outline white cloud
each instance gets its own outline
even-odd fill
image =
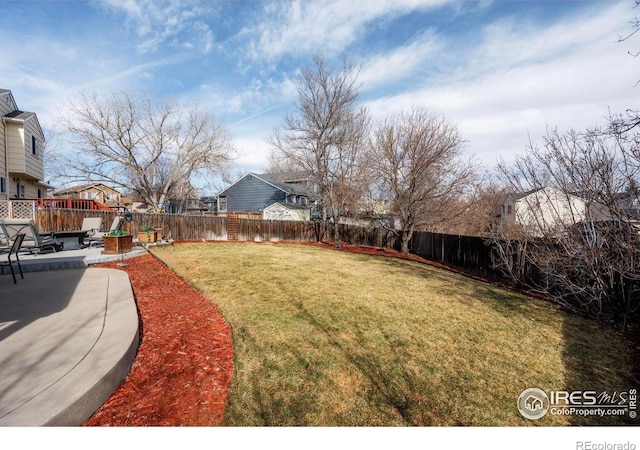
[[[576,49],[594,47],[600,47],[604,44],[615,42],[621,25],[628,26],[628,9],[620,2],[616,7],[605,9],[587,10],[573,17],[554,23],[552,18],[550,26],[534,24],[525,17],[511,17],[491,24],[484,29],[482,44],[474,50],[475,55],[471,58],[469,67],[476,71],[482,70],[491,71],[497,68],[512,67],[524,64],[531,64],[552,59],[557,60],[575,53]]]
[[[270,152],[269,146],[263,137],[259,136],[252,136],[239,136],[235,137],[234,142],[239,156],[236,161],[236,165],[243,168],[246,172],[253,172],[260,173],[265,171],[268,166],[268,159]]]
[[[629,10],[619,5],[600,14],[582,14],[546,28],[524,27],[489,24],[485,29],[484,38],[475,49],[470,49],[466,58],[459,61],[455,76],[441,77],[436,84],[433,80],[398,94],[372,100],[366,104],[374,116],[381,117],[389,113],[420,105],[439,113],[458,125],[463,137],[469,141],[468,149],[481,157],[488,166],[494,165],[499,155],[508,160],[515,154],[523,152],[531,139],[534,143],[540,142],[548,127],[558,127],[561,131],[571,128],[582,130],[599,124],[603,126],[610,107],[613,112],[621,112],[640,103],[640,86],[633,87],[640,75],[638,61],[627,54],[625,47],[615,41],[629,23]]]
[[[267,112],[287,107],[293,104],[296,94],[296,89],[292,80],[285,75],[282,80],[267,78],[254,77],[238,88],[234,89],[213,82],[200,85],[198,89],[183,97],[188,101],[195,101],[205,109],[217,112],[229,118],[229,124],[249,121],[262,116]]]
[[[274,60],[285,55],[295,55],[308,54],[320,49],[329,54],[337,54],[358,39],[367,24],[377,19],[387,20],[413,11],[433,8],[448,2],[450,0],[389,0],[365,1],[361,0],[351,1],[298,1],[288,2],[267,2],[263,12],[265,17],[261,17],[259,23],[245,29],[244,33],[254,37],[250,46],[252,56],[256,59]]]
[[[370,90],[386,84],[391,84],[399,80],[412,76],[415,72],[423,67],[428,59],[437,56],[444,48],[444,43],[430,30],[425,32],[407,44],[382,55],[376,55],[363,63],[359,81],[363,83],[363,90]]]
[[[60,103],[82,90],[99,92],[139,87],[197,102],[200,108],[214,113],[230,127],[241,154],[238,165],[261,171],[270,152],[264,138],[296,102],[295,74],[313,51],[324,51],[331,60],[355,55],[362,68],[360,76],[368,107],[375,117],[412,106],[424,105],[458,124],[470,150],[492,165],[497,156],[523,151],[530,137],[538,141],[547,126],[582,128],[603,122],[609,107],[614,112],[640,107],[640,86],[633,87],[640,78],[640,60],[626,54],[633,42],[616,43],[617,38],[631,30],[630,21],[635,14],[632,2],[564,3],[556,15],[555,2],[540,2],[540,9],[551,12],[546,23],[527,14],[527,3],[508,3],[520,16],[503,17],[502,2],[471,3],[460,0],[410,1],[333,0],[244,2],[197,1],[104,0],[87,9],[84,2],[62,2],[59,6],[73,14],[85,14],[93,27],[68,27],[35,18],[19,28],[0,16],[0,38],[19,44],[0,46],[1,87],[13,90],[20,107],[35,111],[45,127],[56,122]],[[400,43],[390,42],[388,24],[407,15],[407,28]],[[421,23],[410,13],[426,11],[451,22]],[[573,17],[561,15],[570,10],[587,11]],[[33,11],[37,2],[24,2]],[[218,13],[225,5],[228,16]]]
[[[143,18],[143,12],[148,5],[149,2],[142,1],[136,0],[100,0],[100,2],[109,6],[114,9],[122,10],[129,16],[137,18]]]
[[[157,52],[162,44],[170,44],[177,48],[193,49],[207,55],[213,47],[214,35],[211,29],[201,18],[214,14],[215,8],[215,2],[192,2],[178,1],[160,2],[149,0],[101,0],[102,4],[111,10],[125,15],[127,23],[134,29],[140,40],[136,45],[137,50],[143,54]]]

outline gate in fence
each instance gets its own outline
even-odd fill
[[[227,214],[227,240],[232,241],[237,241],[239,234],[239,219],[238,215],[234,214]]]

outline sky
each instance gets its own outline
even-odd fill
[[[549,128],[581,130],[606,123],[607,114],[640,108],[640,58],[630,54],[640,52],[640,36],[619,42],[633,31],[632,22],[640,13],[633,0],[552,1],[503,0],[485,1],[437,0],[187,1],[107,0],[69,1],[0,0],[0,88],[11,90],[20,109],[36,112],[44,129],[57,129],[67,104],[81,93],[103,94],[124,89],[144,89],[159,95],[169,95],[211,113],[228,128],[238,153],[234,166],[236,174],[266,171],[270,150],[266,138],[296,104],[295,80],[301,68],[310,65],[312,54],[320,52],[336,70],[347,60],[360,67],[360,100],[375,120],[416,107],[423,107],[455,124],[466,142],[465,151],[475,156],[487,171],[493,169],[499,160],[512,161],[516,155],[524,153],[530,142],[537,146]]]

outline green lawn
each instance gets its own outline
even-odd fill
[[[617,332],[596,322],[561,312],[549,303],[521,296],[442,270],[408,261],[353,254],[310,246],[286,244],[220,243],[212,244],[181,244],[152,251],[220,308],[234,330],[235,372],[225,419],[226,425],[329,426],[454,425],[499,426],[638,423],[622,418],[586,418],[548,414],[536,422],[521,417],[516,405],[518,396],[525,388],[536,387],[546,390],[626,390],[632,387],[632,350]]]

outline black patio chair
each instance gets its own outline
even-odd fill
[[[9,266],[13,277],[14,284],[18,283],[17,282],[15,272],[13,266],[14,262],[17,264],[20,272],[21,278],[24,279],[24,277],[19,258],[19,252],[25,237],[25,233],[20,233],[15,236],[15,238],[11,247],[0,252],[0,254],[7,254],[7,258],[6,261],[0,260],[0,269],[3,276],[4,272],[4,266]],[[12,261],[11,255],[15,255],[15,261]]]
[[[21,251],[30,253],[36,255],[41,252],[48,251],[55,252],[62,249],[56,242],[52,232],[45,233],[41,233],[37,230],[33,221],[29,219],[7,218],[0,220],[0,228],[8,246],[11,246],[16,235],[23,232],[25,235]]]

